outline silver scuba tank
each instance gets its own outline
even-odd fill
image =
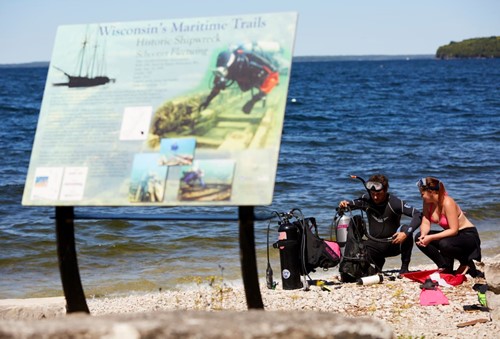
[[[342,255],[343,255],[347,239],[348,227],[351,219],[349,215],[345,214],[344,214],[339,218],[337,219],[336,230],[336,241],[340,247]]]

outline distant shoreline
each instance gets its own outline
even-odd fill
[[[48,67],[50,62],[46,61],[42,61],[40,62],[18,63],[12,64],[0,64],[0,68],[31,68]]]
[[[314,62],[337,61],[367,61],[396,60],[404,60],[427,59],[435,59],[435,55],[429,54],[424,54],[422,55],[356,55],[334,56],[294,56],[292,61],[299,62]],[[18,63],[6,64],[0,64],[0,68],[29,68],[48,67],[50,63],[49,61],[39,61],[37,62]]]
[[[425,54],[421,55],[350,55],[328,56],[297,56],[293,57],[293,61],[298,62],[315,62],[338,61],[373,61],[396,60],[412,60],[423,59],[427,60],[430,59],[435,59],[435,55],[431,54]]]

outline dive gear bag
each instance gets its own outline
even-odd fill
[[[310,272],[314,272],[316,268],[320,267],[326,270],[327,269],[337,266],[341,261],[340,246],[335,242],[331,241],[327,241],[319,237],[315,218],[311,217],[304,219],[304,226],[302,228],[306,231],[305,241],[306,243],[304,256],[305,262],[305,272],[302,274],[307,274]],[[293,223],[301,223],[301,221],[296,221]]]
[[[360,278],[373,275],[377,273],[375,265],[371,264],[366,252],[363,242],[363,237],[366,233],[366,226],[363,219],[359,214],[351,217],[348,229],[346,243],[342,259],[339,265],[339,271],[342,282],[355,282]]]

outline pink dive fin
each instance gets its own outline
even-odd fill
[[[439,305],[448,305],[449,303],[448,299],[447,298],[439,288],[435,288],[437,289],[422,289],[420,296],[420,305],[424,306]]]

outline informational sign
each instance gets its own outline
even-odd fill
[[[62,26],[58,29],[48,74],[23,197],[22,205],[55,206],[123,206],[146,205],[170,206],[189,205],[268,205],[272,203],[298,14],[291,12],[267,14]]]

